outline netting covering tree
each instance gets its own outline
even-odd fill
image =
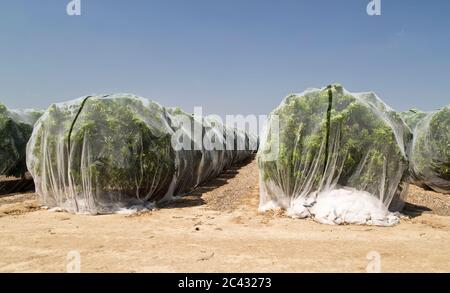
[[[349,93],[339,85],[334,85],[327,88],[307,90],[303,93],[290,95],[270,115],[269,127],[261,139],[261,143],[258,154],[258,163],[260,171],[260,210],[279,208],[286,209],[288,215],[300,218],[311,217],[323,223],[336,224],[348,223],[382,225],[391,225],[398,222],[398,218],[388,210],[397,211],[402,208],[403,200],[407,188],[408,168],[407,148],[412,136],[408,128],[397,113],[384,104],[374,93]]]
[[[27,163],[36,185],[37,192],[41,197],[43,204],[52,207],[59,207],[71,212],[96,214],[117,212],[123,209],[145,208],[159,202],[187,193],[206,180],[216,176],[232,164],[248,158],[253,152],[250,148],[253,140],[247,134],[224,126],[220,122],[197,118],[178,109],[167,109],[154,102],[128,94],[118,94],[107,96],[92,96],[65,103],[55,104],[50,107],[36,125],[27,148]],[[211,136],[215,146],[223,146],[230,137],[225,137],[225,132],[230,132],[234,135],[231,142],[244,141],[244,147],[238,150],[205,147],[204,141],[209,141],[206,136]]]
[[[4,175],[8,177],[23,177],[27,170],[26,165],[26,145],[31,135],[34,123],[38,120],[42,112],[35,110],[24,110],[20,111],[7,109],[7,107],[0,103],[0,175]]]
[[[404,112],[400,112],[399,115],[410,128],[412,132],[413,132],[419,122],[423,119],[429,114],[418,109],[411,109],[409,110]]]
[[[412,144],[410,158],[411,162],[410,165],[412,181],[419,186],[432,189],[438,192],[450,194],[450,105],[440,110],[428,113],[419,111],[414,111],[414,116],[409,110],[409,120],[404,112],[402,115],[413,131],[414,138]]]

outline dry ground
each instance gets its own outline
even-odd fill
[[[155,211],[136,215],[81,216],[64,213],[54,213],[40,209],[36,197],[32,194],[0,197],[0,272],[62,272],[66,270],[68,252],[75,250],[81,254],[81,272],[342,272],[365,272],[368,264],[367,255],[373,250],[381,255],[381,270],[387,272],[450,272],[450,236],[449,197],[412,187],[407,213],[411,217],[403,219],[401,224],[395,227],[387,228],[360,226],[326,226],[307,220],[295,220],[275,214],[258,214],[258,177],[255,161],[229,171],[178,202]]]

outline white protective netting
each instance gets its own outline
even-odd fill
[[[13,110],[7,109],[7,107],[0,103],[0,175],[4,175],[8,177],[24,177],[27,170],[26,167],[26,145],[31,135],[34,123],[39,119],[43,112],[38,110]]]
[[[37,123],[27,147],[27,164],[36,184],[36,189],[43,203],[50,208],[58,208],[77,213],[101,214],[136,210],[148,208],[159,202],[166,201],[190,192],[202,182],[218,175],[233,164],[246,159],[253,153],[251,146],[255,145],[254,138],[239,130],[226,127],[213,117],[199,118],[184,112],[177,108],[165,108],[154,102],[128,94],[116,94],[107,96],[95,96],[82,98],[69,102],[52,105]],[[229,147],[227,143],[241,145],[238,149]]]
[[[448,194],[450,193],[450,105],[439,110],[431,112],[422,112],[418,110],[411,110],[400,114],[413,131],[413,139],[410,156],[410,170],[412,182],[417,185],[426,188],[430,188],[438,192]]]
[[[260,211],[279,208],[287,210],[287,215],[298,218],[311,217],[322,223],[335,224],[349,223],[388,226],[398,223],[398,217],[391,212],[401,210],[407,187],[408,169],[408,148],[411,137],[409,129],[398,115],[378,98],[374,93],[349,93],[338,84],[323,89],[310,89],[300,94],[290,95],[271,113],[266,131],[262,137],[258,155],[258,163],[260,171]]]

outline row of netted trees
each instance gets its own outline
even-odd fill
[[[28,168],[36,183],[36,189],[45,205],[52,207],[61,207],[71,212],[104,213],[112,212],[131,206],[143,206],[188,193],[201,183],[217,175],[235,163],[246,159],[254,152],[258,139],[242,131],[227,127],[212,117],[198,118],[177,108],[165,108],[154,102],[125,93],[106,96],[89,96],[69,102],[51,105],[45,112],[33,111],[12,111],[0,104],[0,175],[23,177]],[[409,182],[444,193],[450,193],[450,110],[448,106],[436,111],[427,113],[416,110],[399,113],[395,112],[373,93],[350,93],[338,84],[319,89],[310,89],[300,94],[290,95],[271,113],[267,130],[262,137],[258,158],[261,187],[261,210],[279,207],[287,209],[289,214],[296,217],[311,216],[328,223],[368,223],[388,225],[398,221],[388,211],[400,211]],[[189,148],[174,148],[174,137],[181,138],[177,142]],[[220,148],[207,148],[204,141],[209,141]]]
[[[110,213],[132,208],[143,208],[186,194],[203,182],[218,175],[233,164],[240,162],[250,157],[256,149],[256,138],[242,131],[228,127],[212,117],[198,118],[177,108],[165,108],[154,102],[129,94],[117,94],[105,96],[92,96],[50,106],[35,126],[27,148],[27,163],[36,185],[36,189],[45,205],[52,207],[60,207],[68,211],[80,213]],[[204,142],[209,142],[215,147],[210,147]]]

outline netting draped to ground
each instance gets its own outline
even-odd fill
[[[168,200],[190,191],[204,181],[216,176],[233,164],[248,158],[254,152],[250,148],[256,139],[242,131],[229,128],[212,118],[199,119],[176,108],[165,108],[154,102],[128,94],[117,94],[108,96],[93,96],[51,106],[36,125],[27,148],[27,163],[35,181],[36,189],[44,204],[50,207],[59,207],[72,212],[83,213],[110,213],[128,209],[138,209],[147,208],[157,202]],[[225,134],[233,134],[233,145],[244,144],[244,149],[208,149],[203,143],[208,135],[212,136],[214,144],[224,145],[227,138]],[[191,149],[177,149],[173,147],[174,134],[181,134],[183,145],[188,145]],[[200,129],[200,139],[194,139],[192,129]]]
[[[339,224],[346,223],[390,225],[399,221],[387,210],[398,211],[402,206],[402,199],[407,187],[408,169],[407,149],[412,136],[408,128],[399,115],[385,104],[373,93],[349,93],[339,85],[334,85],[327,88],[308,90],[301,94],[290,95],[272,113],[270,117],[279,120],[279,134],[270,126],[262,138],[258,156],[260,172],[260,210],[284,207],[292,217],[312,217],[322,222]],[[276,157],[272,158],[275,149]]]

